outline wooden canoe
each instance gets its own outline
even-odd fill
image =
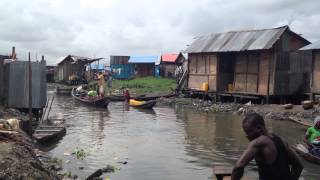
[[[42,144],[46,143],[51,142],[54,140],[57,140],[61,138],[65,135],[66,131],[65,125],[64,124],[65,120],[63,119],[50,119],[46,121],[45,121],[38,126],[35,130],[32,136],[38,143],[42,143]]]
[[[86,96],[84,97],[78,97],[75,92],[76,92],[76,88],[73,88],[71,93],[74,98],[75,99],[80,102],[86,105],[97,107],[99,107],[106,108],[108,105],[110,101],[108,97],[99,97],[101,96],[91,97]]]
[[[146,94],[137,96],[130,97],[133,99],[140,101],[146,101],[155,100],[162,97],[166,97],[166,98],[175,96],[177,94],[171,93],[167,94],[161,95],[150,94]],[[110,101],[124,101],[125,99],[126,98],[122,95],[109,95],[111,96],[106,96],[108,97]]]
[[[122,95],[109,95],[111,96],[106,96],[108,97],[110,101],[124,101],[125,99],[126,98]]]
[[[146,101],[155,100],[159,98],[163,97],[167,98],[172,97],[176,95],[175,93],[168,93],[170,94],[165,94],[161,95],[157,94],[149,94],[141,95],[133,97],[131,98],[133,99],[141,101]]]
[[[155,100],[149,100],[151,101],[146,101],[139,104],[133,104],[129,102],[129,105],[132,107],[144,109],[150,109],[154,107],[157,101]]]
[[[317,157],[311,154],[306,146],[307,145],[301,144],[303,143],[299,143],[292,147],[299,155],[300,155],[306,160],[313,163],[320,164],[320,157]]]

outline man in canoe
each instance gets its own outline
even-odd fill
[[[244,169],[248,164],[251,160],[255,159],[258,167],[259,177],[260,180],[297,180],[302,172],[303,167],[300,161],[297,156],[280,137],[267,131],[263,117],[256,113],[253,113],[246,116],[243,121],[243,128],[250,142],[247,148],[236,163],[233,169],[232,174],[232,180],[240,180],[243,175]]]
[[[311,127],[309,127],[306,133],[305,138],[305,142],[308,144],[310,153],[318,157],[320,157],[320,116],[317,116],[314,121],[314,125]]]

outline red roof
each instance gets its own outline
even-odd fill
[[[161,60],[164,62],[175,62],[179,54],[164,54],[161,56]]]

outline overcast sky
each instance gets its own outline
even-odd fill
[[[33,59],[40,58],[43,54],[49,64],[54,64],[59,57],[70,54],[89,57],[108,57],[112,55],[158,55],[162,53],[179,52],[192,42],[195,36],[234,30],[270,28],[286,25],[290,25],[290,29],[312,42],[320,39],[320,0],[267,0],[263,1],[255,0],[135,0],[0,0],[0,54],[11,54],[11,47],[16,46],[18,58],[26,59],[29,50]]]

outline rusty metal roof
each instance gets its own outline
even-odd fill
[[[319,50],[320,48],[320,40],[318,41],[317,41],[313,43],[303,47],[304,48],[299,49],[302,50]]]
[[[80,62],[87,63],[91,63],[95,61],[97,61],[102,59],[104,58],[93,58],[83,57],[71,55],[66,55],[68,56],[61,57],[57,60],[56,64],[58,65],[65,61],[65,60],[70,58],[72,60],[71,64],[75,64]]]
[[[186,52],[189,53],[212,52],[234,52],[252,50],[257,50],[270,49],[274,44],[286,30],[290,30],[288,26],[284,26],[276,28],[256,30],[236,31],[232,31],[224,33],[213,34],[205,36],[200,36],[187,48]],[[301,37],[303,40],[308,41]],[[298,36],[298,35],[291,31],[293,33]]]

